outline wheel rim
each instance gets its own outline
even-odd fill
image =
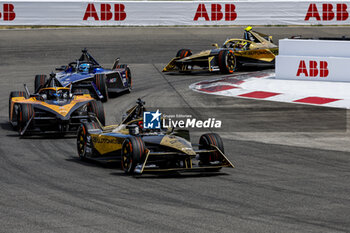
[[[226,64],[227,69],[228,67],[229,72],[233,72],[235,68],[235,57],[232,51],[230,51],[227,53]]]
[[[132,146],[130,141],[129,140],[124,143],[122,153],[122,167],[125,172],[129,173],[131,169],[132,163],[132,159],[131,155],[132,151]]]
[[[85,141],[86,137],[84,130],[85,130],[85,129],[84,126],[82,130],[80,130],[77,140],[78,140],[78,154],[80,158],[81,158],[85,157],[86,145],[86,139]]]

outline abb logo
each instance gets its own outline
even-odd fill
[[[11,21],[15,19],[16,15],[14,11],[14,5],[12,4],[3,4],[3,17],[0,11],[0,18],[4,17],[3,18],[3,20],[6,21]]]
[[[114,12],[111,11],[112,6],[109,4],[100,4],[100,18],[93,3],[89,3],[87,7],[84,15],[83,20],[87,20],[91,17],[96,21],[100,20],[103,21],[108,21],[112,19],[114,14],[114,20],[117,21],[122,21],[126,19],[125,5],[123,4],[114,4]]]
[[[322,21],[330,21],[334,19],[338,21],[344,21],[348,19],[349,15],[348,11],[347,10],[347,5],[342,3],[343,4],[322,4]],[[315,18],[317,21],[321,21],[321,17],[318,9],[316,4],[310,4],[305,18],[305,21],[307,21],[311,18]]]
[[[233,21],[237,18],[237,14],[235,11],[235,5],[233,4],[225,4],[225,13],[223,13],[222,10],[222,6],[219,4],[211,4],[211,21],[218,21],[222,20],[225,14],[225,21]],[[206,22],[207,21],[210,21],[210,20],[205,4],[199,4],[193,20],[196,21],[200,18],[204,18]]]
[[[304,60],[301,60],[299,64],[299,67],[296,76],[301,76],[299,75],[304,74],[305,77],[315,77],[319,75],[319,77],[327,77],[329,73],[328,67],[328,63],[325,61],[320,61],[319,64],[319,70],[317,61],[314,61],[310,60],[309,63],[309,73],[306,65],[306,64]]]

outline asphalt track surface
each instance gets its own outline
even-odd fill
[[[228,37],[241,37],[243,31],[239,28],[77,28],[73,29],[0,30],[0,125],[0,232],[349,232],[350,228],[350,168],[350,137],[343,124],[336,130],[321,120],[316,121],[315,130],[292,130],[290,125],[306,112],[322,112],[321,108],[299,107],[290,104],[273,103],[207,95],[191,91],[188,87],[193,82],[220,77],[214,74],[176,75],[165,75],[160,72],[165,63],[181,48],[190,48],[194,51],[205,49],[213,42],[222,42]],[[111,67],[114,58],[119,56],[122,63],[128,63],[132,70],[134,87],[132,93],[112,98],[104,105],[108,124],[119,121],[122,113],[140,96],[152,107],[184,108],[193,110],[192,114],[197,115],[199,106],[215,110],[218,106],[244,113],[225,125],[223,135],[226,152],[235,165],[236,169],[224,169],[217,175],[191,174],[163,176],[146,176],[139,178],[126,176],[115,166],[104,166],[96,163],[82,162],[77,158],[75,138],[34,138],[20,139],[8,123],[8,95],[11,90],[22,90],[24,82],[33,90],[34,74],[46,73],[80,55],[80,50],[86,46],[100,63]],[[275,40],[293,35],[316,36],[350,36],[350,27],[313,27],[309,28],[291,27],[267,27],[259,30],[274,35]],[[330,115],[323,119],[332,123],[344,120],[347,114],[343,110],[335,119]],[[217,119],[229,117],[224,111],[214,113]],[[192,141],[199,140],[197,132]],[[278,122],[278,127],[274,129],[274,122]]]

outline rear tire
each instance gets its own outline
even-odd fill
[[[17,118],[16,116],[16,112],[14,108],[14,105],[12,110],[11,108],[12,98],[15,97],[23,97],[28,98],[26,93],[23,91],[13,91],[10,93],[9,100],[9,121],[12,122],[15,120],[16,122]],[[12,112],[12,118],[11,115],[11,110]]]
[[[133,174],[136,166],[140,163],[143,162],[145,153],[145,146],[143,141],[141,137],[130,137],[124,140],[122,147],[121,166],[125,173],[128,174]]]
[[[177,52],[176,57],[179,57],[181,59],[185,57],[187,57],[192,55],[192,51],[189,49],[181,49]]]
[[[17,122],[17,128],[20,135],[30,120],[34,115],[34,110],[31,104],[20,104],[18,105]]]
[[[218,134],[214,133],[206,133],[208,134],[204,134],[200,137],[199,144],[200,144],[199,149],[208,149],[206,150],[215,149],[210,145],[214,145],[220,149],[223,154],[224,152],[224,148],[223,143],[221,138]],[[222,162],[222,156],[218,153],[220,152],[214,152],[210,153],[201,153],[199,159],[202,165],[209,165],[211,161],[212,162],[213,162],[217,161]]]
[[[106,75],[104,74],[96,74],[94,78],[94,82],[97,88],[103,96],[104,97],[100,100],[103,102],[109,101],[108,100],[108,92],[106,82]]]
[[[100,122],[104,127],[105,123],[105,115],[104,108],[102,102],[94,100],[90,101],[92,102],[89,102],[87,107],[88,112],[90,112],[94,113]]]
[[[132,87],[132,77],[131,72],[128,66],[126,69],[126,70],[125,74],[128,82],[128,90],[130,94]]]
[[[47,76],[45,75],[36,75],[35,77],[34,88],[34,92],[37,92],[39,87],[44,85],[47,81]]]
[[[221,50],[218,55],[217,59],[219,68],[221,73],[225,74],[234,72],[236,68],[236,58],[233,51],[231,50]]]

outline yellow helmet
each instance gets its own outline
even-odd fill
[[[249,26],[244,29],[245,31],[249,31],[253,29],[251,28],[253,27]]]

